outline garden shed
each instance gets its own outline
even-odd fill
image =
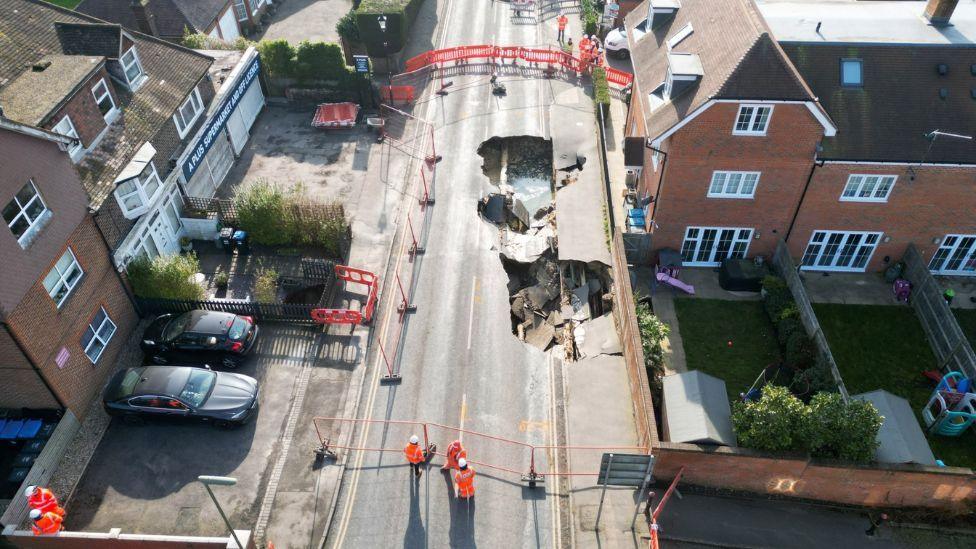
[[[936,465],[935,459],[918,421],[908,401],[887,391],[879,389],[874,391],[853,395],[852,398],[873,403],[884,420],[877,436],[879,446],[875,453],[875,460],[884,463],[913,463],[925,465]]]
[[[662,404],[665,440],[672,442],[735,446],[736,442],[731,421],[731,411],[725,381],[693,369],[693,371],[670,375],[663,378],[663,400]]]

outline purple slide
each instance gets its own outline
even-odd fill
[[[663,272],[658,272],[656,275],[657,281],[669,285],[687,293],[691,295],[695,294],[694,286],[687,284],[676,278],[674,278]]]

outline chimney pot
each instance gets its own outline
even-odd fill
[[[928,0],[924,10],[924,16],[933,26],[947,26],[959,0]]]

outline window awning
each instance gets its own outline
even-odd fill
[[[143,146],[139,148],[133,158],[119,174],[115,180],[115,184],[117,185],[129,179],[136,177],[140,175],[156,154],[156,149],[147,141]]]

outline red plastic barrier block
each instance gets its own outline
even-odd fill
[[[311,316],[314,321],[320,324],[360,324],[362,321],[362,314],[358,311],[346,309],[312,309]]]
[[[414,90],[413,86],[382,86],[381,91],[381,100],[390,100],[393,102],[412,102],[414,99]]]

